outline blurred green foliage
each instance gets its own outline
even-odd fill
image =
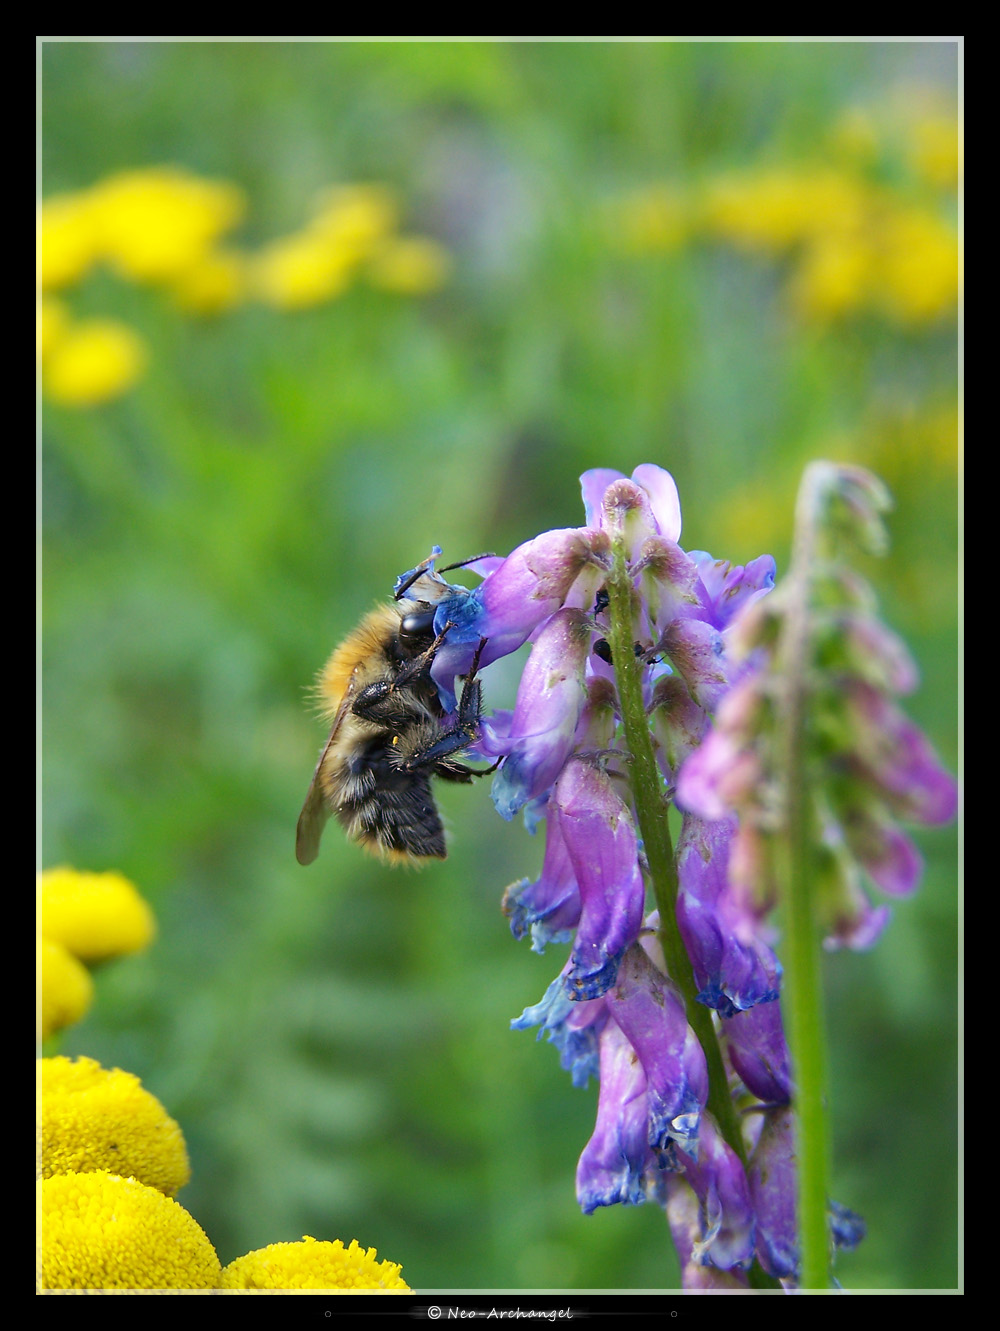
[[[891,557],[872,569],[887,618],[912,644],[924,677],[910,708],[951,765],[957,761],[957,357],[954,319],[904,329],[868,315],[830,325],[797,321],[784,299],[784,261],[705,244],[637,255],[613,243],[606,207],[629,190],[759,163],[822,158],[833,122],[898,90],[956,109],[956,45],[930,42],[192,42],[91,40],[42,43],[42,193],[78,190],[117,170],[168,163],[239,184],[251,202],[244,238],[258,244],[299,223],[311,195],[330,183],[376,182],[397,189],[409,225],[449,247],[455,275],[440,294],[415,301],[356,286],[330,305],[290,315],[251,307],[196,323],[152,292],[97,273],[71,295],[75,311],[125,318],[153,348],[148,374],[126,398],[87,412],[46,405],[41,463],[43,534],[43,864],[122,870],[154,904],[161,932],[152,949],[100,971],[96,1007],[58,1046],[137,1073],[184,1127],[194,1175],[181,1197],[228,1261],[252,1248],[309,1234],[376,1246],[416,1288],[650,1288],[674,1285],[678,1273],[663,1218],[652,1206],[580,1215],[573,1196],[574,1164],[592,1129],[597,1089],[574,1090],[551,1049],[507,1028],[562,965],[513,942],[498,908],[503,887],[540,866],[541,843],[495,817],[486,786],[439,791],[451,829],[451,858],[418,874],[383,869],[329,828],[318,863],[302,870],[293,859],[294,826],[323,734],[308,709],[306,688],[332,646],[436,541],[453,560],[488,549],[504,553],[540,530],[582,522],[576,477],[587,467],[658,462],[675,474],[685,510],[683,543],[741,563],[769,548],[784,566],[796,481],[806,460],[824,454],[869,464],[895,491]],[[948,1288],[957,1284],[957,855],[954,829],[921,834],[927,877],[874,953],[829,958],[837,1198],[867,1216],[869,1238],[838,1270],[848,1288]],[[516,676],[499,666],[487,679],[490,705],[510,705]]]

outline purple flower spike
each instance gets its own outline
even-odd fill
[[[639,1204],[645,1200],[648,1185],[656,1180],[660,1168],[648,1142],[646,1076],[631,1044],[614,1021],[608,1021],[600,1034],[600,1089],[595,1129],[579,1159],[576,1178],[577,1199],[585,1215],[600,1207],[618,1204]]]
[[[522,806],[552,786],[574,746],[575,732],[587,697],[584,674],[591,638],[591,623],[581,610],[561,609],[551,616],[539,633],[522,676],[506,746],[508,755],[493,782],[492,797],[499,814],[509,820]]]
[[[637,939],[641,927],[645,890],[639,864],[636,832],[631,816],[617,794],[607,773],[584,758],[571,758],[557,782],[553,799],[560,812],[560,826],[580,892],[581,916],[565,982],[570,996],[578,1000],[599,997],[614,983],[619,962],[627,947]]]
[[[748,1182],[756,1216],[756,1255],[763,1269],[774,1278],[786,1279],[795,1277],[798,1263],[795,1202],[796,1196],[796,1179],[793,1114],[789,1107],[765,1110],[763,1127],[748,1167]]]
[[[731,843],[736,829],[736,818],[710,822],[685,814],[677,850],[679,885],[677,920],[700,989],[698,1000],[725,1016],[777,998],[778,962],[761,938],[756,917],[740,909],[728,886],[727,874]]]
[[[724,1270],[749,1267],[754,1251],[754,1213],[747,1181],[741,1162],[720,1134],[711,1115],[707,1111],[702,1117],[698,1161],[679,1152],[678,1159],[700,1203],[700,1238],[693,1244],[692,1259]]]
[[[708,1093],[708,1076],[704,1053],[687,1023],[683,999],[670,981],[659,971],[639,944],[627,950],[618,971],[617,982],[604,998],[610,1015],[627,1037],[642,1064],[647,1080],[649,1143],[656,1151],[664,1150],[674,1141],[688,1154],[696,1157],[699,1121]]]

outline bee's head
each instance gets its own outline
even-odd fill
[[[417,602],[401,617],[399,631],[399,641],[404,650],[415,654],[425,649],[433,637],[433,624],[436,607],[423,602]]]

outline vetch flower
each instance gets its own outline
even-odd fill
[[[221,1270],[214,1248],[199,1225],[185,1209],[159,1191],[136,1180],[102,1172],[59,1174],[40,1181],[41,1253],[41,1284],[43,1289],[211,1289],[219,1286]]]
[[[306,1235],[301,1242],[274,1243],[235,1259],[222,1272],[220,1288],[232,1290],[323,1290],[405,1292],[411,1288],[402,1280],[400,1265],[387,1260],[378,1261],[376,1248],[362,1249],[355,1239],[346,1248],[342,1241],[320,1241]]]
[[[530,640],[532,647],[514,711],[485,718],[479,752],[499,759],[493,794],[505,818],[522,809],[530,830],[546,829],[542,873],[508,887],[503,903],[515,937],[529,936],[535,952],[568,942],[570,955],[540,1001],[511,1024],[546,1036],[577,1087],[599,1077],[596,1125],[578,1160],[577,1197],[584,1211],[653,1199],[666,1208],[689,1289],[738,1289],[825,1281],[814,1266],[816,1206],[810,1204],[806,1237],[796,1227],[801,1152],[816,1160],[793,1132],[801,1089],[786,1042],[781,968],[766,917],[777,899],[784,863],[778,852],[790,796],[782,728],[790,690],[803,691],[808,770],[795,786],[809,812],[812,873],[832,940],[869,945],[886,922],[885,908],[871,908],[861,886],[862,874],[896,897],[914,888],[920,860],[897,818],[945,821],[955,811],[955,785],[891,698],[914,687],[915,672],[905,647],[876,620],[871,593],[838,557],[845,536],[878,550],[883,490],[872,476],[849,467],[807,476],[827,517],[806,591],[811,636],[789,648],[788,618],[803,602],[803,585],[792,578],[775,591],[775,561],[766,555],[739,566],[680,548],[681,506],[670,475],[648,464],[632,472],[596,468],[582,477],[586,525],[536,535],[506,559],[478,560],[476,589],[451,588],[424,565],[404,578],[403,592],[436,604],[435,631],[445,636],[434,673],[444,700],[476,656],[481,669]],[[840,1210],[820,1215],[823,1261]],[[672,798],[683,816],[676,850],[667,814]],[[647,884],[657,907],[644,923]]]
[[[180,1126],[167,1115],[159,1101],[141,1086],[138,1078],[119,1069],[107,1070],[91,1059],[58,1057],[40,1060],[41,1099],[40,1110],[41,1167],[43,1177],[101,1171],[134,1178],[172,1198],[189,1180],[190,1168]]]

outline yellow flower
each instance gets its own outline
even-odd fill
[[[205,255],[220,235],[234,226],[242,217],[246,203],[241,189],[227,182],[206,180],[178,168],[156,167],[123,173],[107,179],[93,190],[95,214],[102,250],[125,276],[137,281],[158,282],[170,281]]]
[[[875,297],[891,316],[905,323],[919,324],[930,322],[951,312],[957,304],[960,289],[959,278],[960,255],[957,233],[933,212],[914,207],[896,211],[886,219],[880,231],[881,254]]]
[[[75,282],[87,273],[100,254],[100,239],[92,197],[88,192],[52,196],[40,204],[37,217],[37,281],[43,290],[56,289]]]
[[[137,1180],[102,1172],[57,1175],[41,1181],[41,1286],[46,1289],[209,1289],[218,1287],[221,1268],[214,1248],[194,1218],[176,1202]]]
[[[41,873],[38,877],[41,913],[41,932],[47,938],[59,942],[83,961],[97,961],[143,949],[155,934],[155,923],[151,910],[131,882],[117,872],[91,873],[61,867]]]
[[[323,191],[318,197],[316,209],[307,229],[312,234],[323,237],[332,244],[359,259],[370,253],[376,245],[391,234],[398,224],[398,203],[392,192],[382,185],[343,185]]]
[[[236,1259],[225,1268],[222,1274],[221,1289],[314,1289],[406,1291],[410,1289],[401,1278],[399,1265],[388,1261],[378,1262],[375,1248],[362,1249],[355,1239],[346,1249],[340,1240],[322,1242],[307,1236],[300,1242],[273,1244]]]
[[[962,163],[962,144],[959,124],[955,116],[947,114],[930,114],[918,120],[912,130],[911,159],[918,174],[931,185],[942,190],[956,190],[961,175]]]
[[[69,311],[62,301],[48,297],[42,297],[36,303],[36,355],[39,362],[47,355],[69,325]]]
[[[319,233],[302,232],[273,241],[256,255],[252,267],[252,279],[256,292],[263,301],[279,309],[290,310],[306,308],[324,303],[340,295],[349,285],[356,269],[357,255],[353,248],[345,248]]]
[[[58,942],[40,937],[37,941],[37,971],[40,977],[39,1012],[39,1038],[46,1039],[56,1031],[81,1020],[89,1009],[93,999],[93,982],[86,968]]]
[[[431,293],[441,288],[446,281],[450,268],[450,258],[444,248],[431,239],[418,237],[393,239],[381,247],[373,258],[369,270],[370,281],[377,287],[405,295],[419,296]]]
[[[856,230],[864,221],[867,205],[865,185],[850,174],[828,168],[799,168],[779,168],[721,176],[708,183],[703,192],[701,214],[707,230],[750,249],[779,253],[822,232]]]
[[[109,319],[91,319],[72,325],[52,348],[44,369],[43,388],[52,400],[66,406],[85,407],[99,405],[119,397],[131,387],[141,375],[147,362],[145,344],[133,330],[118,321]]]
[[[835,318],[863,306],[868,297],[873,258],[870,242],[865,235],[833,232],[818,237],[806,247],[799,262],[792,284],[793,299],[802,313],[808,317],[819,319]]]
[[[190,1180],[190,1167],[181,1129],[134,1075],[117,1069],[109,1071],[90,1058],[70,1059],[62,1056],[40,1060],[41,1100],[40,1111],[42,1177],[70,1173],[81,1174],[104,1171],[135,1179],[171,1197]]]
[[[221,314],[238,305],[245,296],[247,285],[246,262],[242,255],[230,251],[214,250],[203,256],[177,276],[171,288],[176,304],[187,313],[206,316]]]

